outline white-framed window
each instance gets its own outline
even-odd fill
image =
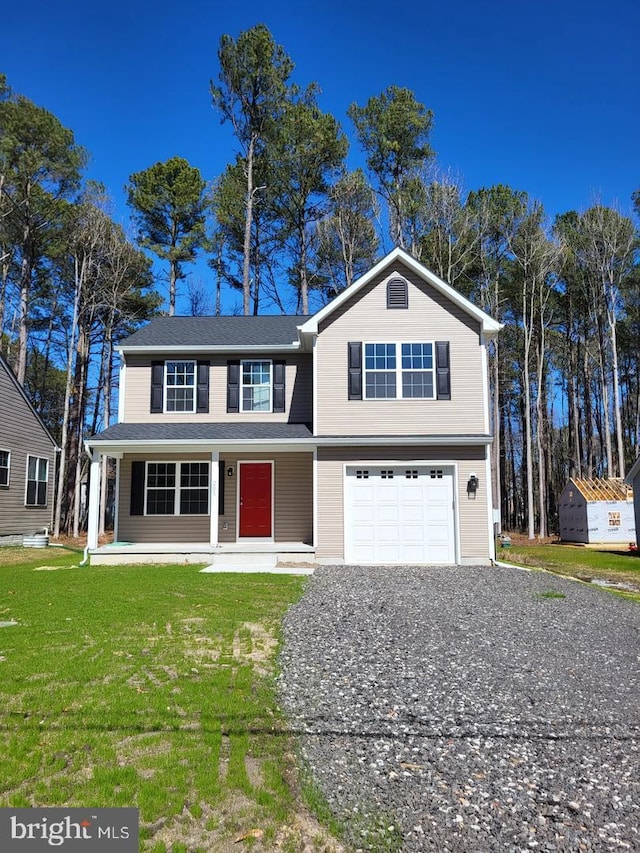
[[[414,398],[435,399],[434,346],[432,342],[373,342],[364,344],[364,399],[409,399]]]
[[[0,487],[8,487],[10,478],[10,451],[0,449]]]
[[[45,507],[47,503],[48,465],[48,459],[34,456],[28,455],[27,460],[26,486],[25,503],[26,506]]]
[[[241,411],[246,412],[256,411],[261,412],[272,412],[272,362],[268,360],[246,360],[241,362]]]
[[[178,462],[146,462],[145,499],[145,515],[207,515],[209,511],[209,463],[202,461]]]
[[[364,365],[365,379],[364,383],[365,399],[378,399],[397,398],[397,366],[396,343],[364,343]]]
[[[422,398],[433,399],[435,395],[434,372],[434,349],[432,343],[401,343],[402,398]]]
[[[164,390],[165,412],[196,412],[196,361],[165,361],[165,386]]]

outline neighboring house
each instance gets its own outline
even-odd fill
[[[202,552],[260,551],[302,555],[326,563],[489,563],[494,554],[486,343],[502,326],[401,250],[397,248],[314,316],[164,317],[156,319],[121,343],[119,422],[87,441],[92,457],[88,542],[93,562],[168,557],[202,561]],[[100,454],[117,458],[115,545],[97,549]]]
[[[52,517],[56,443],[34,409],[5,359],[0,355],[0,538],[5,537],[33,533],[51,525]]]
[[[632,541],[635,541],[636,545],[640,545],[638,542],[640,529],[640,455],[636,460],[625,478],[625,483],[629,484],[633,490],[634,519],[635,521],[635,536]]]
[[[633,490],[620,478],[598,479],[588,479],[572,478],[565,487],[558,500],[559,531],[561,541],[587,544],[594,543],[610,543],[627,544],[635,540],[636,528],[633,505]]]

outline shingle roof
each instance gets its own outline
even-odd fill
[[[158,317],[123,341],[120,346],[124,348],[142,346],[151,347],[200,346],[269,346],[290,345],[298,341],[297,327],[307,320],[307,316],[297,315],[262,315],[258,316],[230,316],[196,317],[168,316]]]
[[[107,442],[142,442],[229,441],[297,440],[311,438],[312,434],[308,426],[304,424],[274,422],[210,423],[116,423],[106,430],[91,437],[90,441]]]

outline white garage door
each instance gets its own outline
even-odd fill
[[[346,468],[345,487],[345,561],[355,563],[455,563],[455,544],[453,498],[453,469],[444,467],[401,465],[377,466],[350,466]]]

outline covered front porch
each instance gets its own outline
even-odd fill
[[[172,563],[207,564],[211,571],[283,571],[290,569],[296,573],[311,573],[315,565],[315,546],[300,542],[223,543],[213,547],[208,543],[146,543],[114,542],[91,549],[91,565],[145,564]]]
[[[180,439],[145,435],[149,425],[122,424],[92,438],[87,444],[91,454],[89,499],[88,550],[92,565],[124,563],[203,563],[215,570],[263,570],[287,564],[314,563],[315,557],[313,492],[315,448],[307,435],[300,435],[300,425],[279,425],[279,434],[268,440],[247,439],[222,435],[220,425],[207,425],[212,432],[217,426],[218,441],[188,435],[188,424]],[[113,544],[98,545],[100,511],[102,459],[105,455],[116,459],[116,478]]]

